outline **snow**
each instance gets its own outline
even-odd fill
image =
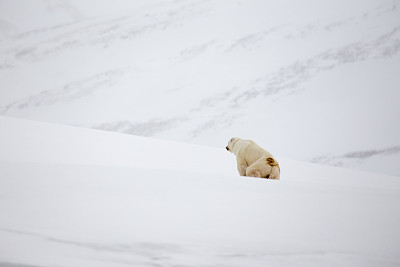
[[[2,0],[0,8],[0,267],[169,266],[179,267],[268,266],[400,266],[400,211],[400,179],[400,147],[399,106],[400,90],[400,2],[396,0],[317,1],[203,0],[119,0],[115,1],[73,0]],[[232,136],[253,139],[277,157],[282,171],[280,181],[240,177],[237,173],[234,156],[225,150],[226,143]]]
[[[180,1],[166,0],[119,1],[69,0],[2,0],[0,7],[0,115],[106,130],[216,147],[233,136],[254,139],[272,152],[290,158],[400,176],[400,152],[375,154],[367,158],[349,158],[344,155],[372,151],[395,151],[400,145],[399,106],[400,64],[400,4],[398,0],[328,1],[304,0],[300,2],[247,0],[230,1],[220,0],[213,1],[195,0]]]
[[[400,262],[400,235],[398,229],[400,214],[396,206],[400,199],[400,180],[395,177],[326,166],[279,157],[282,173],[280,181],[241,177],[236,173],[234,156],[225,150],[225,143],[216,148],[83,128],[17,119],[0,116],[0,258],[0,266],[170,266],[398,266]]]

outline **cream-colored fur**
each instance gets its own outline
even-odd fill
[[[228,142],[226,149],[236,155],[237,163],[237,168],[241,176],[247,176],[264,178],[275,179],[280,179],[280,168],[278,163],[274,157],[270,153],[259,146],[254,142],[250,140],[245,140],[235,137]]]

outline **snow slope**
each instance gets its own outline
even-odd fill
[[[9,267],[24,266],[295,266],[400,266],[400,235],[398,229],[400,214],[397,204],[400,200],[400,180],[394,177],[355,171],[280,158],[282,173],[280,181],[241,177],[236,174],[234,157],[223,149],[193,145],[116,133],[16,119],[0,117],[0,265]]]
[[[247,0],[233,1],[219,0],[215,1],[199,0],[178,1],[166,0],[117,1],[71,0],[5,0],[0,3],[0,114],[15,117],[82,126],[211,146],[218,146],[233,136],[254,139],[273,152],[292,158],[395,175],[400,175],[400,128],[397,122],[400,111],[399,101],[400,70],[400,2],[396,0],[380,0],[328,1],[306,0],[300,2]]]

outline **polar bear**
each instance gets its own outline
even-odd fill
[[[226,149],[236,155],[238,172],[242,176],[247,176],[264,178],[275,179],[280,179],[280,168],[278,163],[272,155],[268,152],[259,146],[254,142],[250,140],[245,140],[235,137],[228,142],[228,146],[226,146]]]

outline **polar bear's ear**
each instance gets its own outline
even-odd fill
[[[237,141],[241,138],[236,137],[232,137],[230,141],[231,142]]]

